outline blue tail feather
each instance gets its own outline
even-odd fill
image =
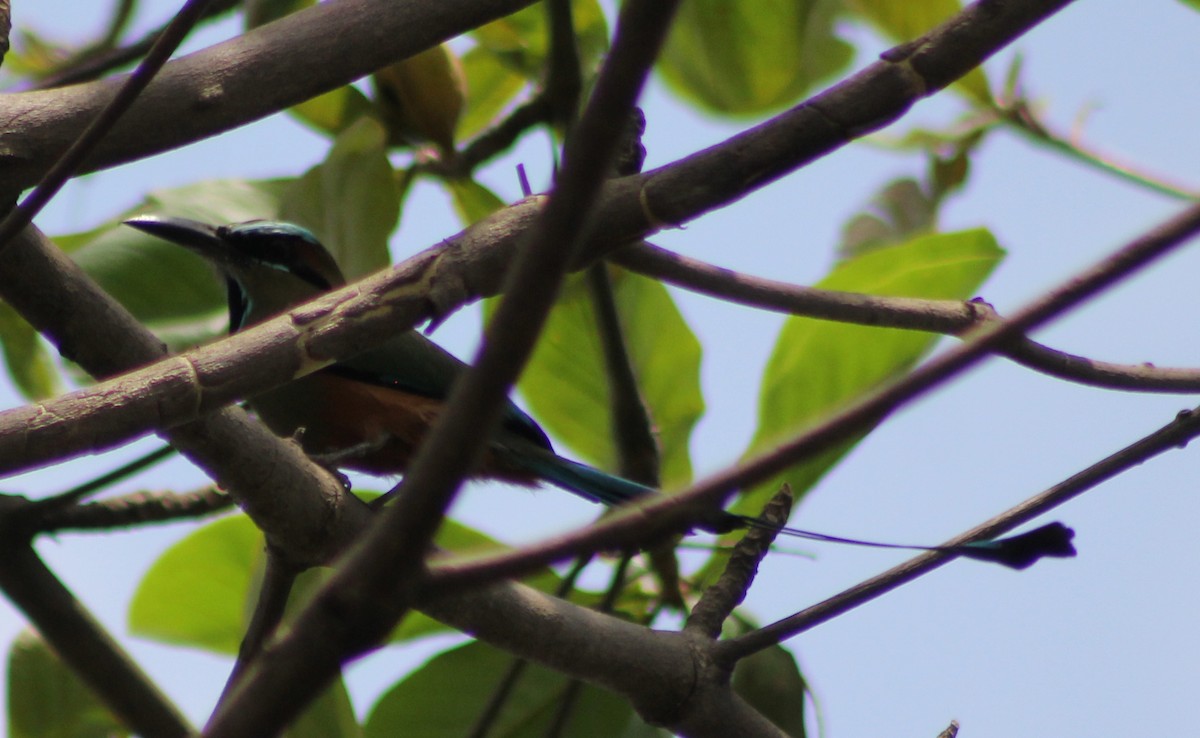
[[[521,465],[543,480],[595,503],[611,506],[617,506],[639,498],[659,493],[656,489],[609,474],[595,468],[551,454],[525,454],[520,459]]]
[[[777,533],[806,539],[871,547],[950,552],[977,560],[998,563],[1014,569],[1024,569],[1043,557],[1068,557],[1076,555],[1071,542],[1074,532],[1060,523],[1055,522],[1021,535],[952,546],[923,546],[883,543],[833,536],[772,524],[755,517],[717,511],[710,520],[696,524],[699,529],[715,533],[723,533],[738,529],[753,528],[771,529]],[[657,489],[628,480],[547,452],[520,454],[518,463],[528,471],[545,481],[590,501],[612,507],[658,493]]]

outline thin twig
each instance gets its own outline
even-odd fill
[[[163,460],[177,452],[171,445],[165,445],[127,463],[116,469],[61,493],[40,500],[34,503],[40,514],[46,515],[53,511],[58,511],[74,505],[80,500],[92,494],[127,478]]]
[[[560,127],[569,139],[570,131],[578,117],[580,98],[583,87],[581,63],[570,0],[547,0],[545,7],[547,15],[547,29],[549,37],[545,89],[550,102],[552,123]]]
[[[101,44],[89,49],[64,63],[60,68],[31,85],[29,89],[42,90],[90,81],[142,58],[169,28],[168,24],[149,32],[140,39],[120,48],[109,48],[116,39],[113,32],[120,31],[119,24],[113,23]],[[240,0],[214,0],[201,16],[201,20],[210,19],[241,4]]]
[[[693,609],[684,627],[685,630],[700,633],[711,639],[715,639],[720,635],[724,622],[744,599],[756,576],[759,564],[770,550],[779,528],[787,523],[793,502],[792,489],[785,483],[764,508],[760,518],[768,525],[749,530],[734,548],[717,582],[705,591]]]
[[[521,135],[535,126],[549,122],[552,111],[551,102],[543,90],[530,100],[513,109],[500,123],[482,132],[453,157],[416,162],[414,169],[447,179],[456,179],[470,176],[476,168],[512,147]]]
[[[0,221],[0,253],[9,246],[13,236],[32,223],[33,219],[75,172],[95,146],[105,137],[118,120],[129,108],[182,42],[203,14],[206,7],[212,0],[188,0],[156,41],[143,61],[128,78],[114,97],[45,174],[38,185],[17,208]]]
[[[1182,447],[1200,434],[1200,409],[1182,412],[1169,424],[990,520],[952,539],[946,545],[953,545],[1000,535],[1074,498],[1125,471],[1169,450]],[[933,550],[915,557],[904,563],[803,611],[753,632],[717,645],[717,655],[730,663],[783,641],[875,598],[952,560],[953,555]]]
[[[160,523],[197,518],[225,510],[233,506],[233,500],[228,494],[214,486],[210,485],[184,494],[168,491],[143,491],[86,504],[39,512],[33,527],[36,532],[43,533],[62,531],[98,531],[107,532],[117,529],[152,523]]]
[[[689,290],[750,307],[803,316],[871,326],[909,329],[961,336],[978,327],[1000,322],[1002,318],[987,304],[977,301],[966,302],[878,296],[826,290],[772,280],[725,269],[644,242],[615,251],[610,260],[634,271]],[[1057,378],[1099,388],[1145,392],[1190,394],[1200,391],[1200,369],[1159,367],[1149,364],[1116,364],[1059,351],[1021,335],[1001,345],[996,352],[1026,367]]]
[[[638,386],[637,378],[624,334],[607,265],[599,262],[584,273],[596,321],[596,328],[600,339],[606,376],[608,383],[609,409],[612,425],[612,438],[616,447],[620,475],[651,487],[660,487],[660,453],[650,414]]]
[[[251,619],[239,648],[238,654],[218,701],[218,708],[233,692],[251,664],[277,629],[283,620],[287,604],[297,578],[301,571],[294,566],[279,552],[268,547],[262,583]]]
[[[585,684],[581,679],[573,678],[568,683],[560,695],[554,714],[544,734],[544,738],[560,738],[568,726]],[[635,551],[624,551],[613,570],[608,587],[596,610],[603,613],[611,613],[626,585],[629,567]]]
[[[997,110],[1002,121],[1031,140],[1049,147],[1079,162],[1162,195],[1188,201],[1200,199],[1200,190],[1171,182],[1160,176],[1149,173],[1132,164],[1119,162],[1111,154],[1104,154],[1083,145],[1078,141],[1052,130],[1036,116],[1026,100],[1019,99]]]

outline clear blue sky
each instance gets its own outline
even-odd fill
[[[828,736],[935,736],[954,717],[968,737],[1177,735],[1194,726],[1193,692],[1200,679],[1194,576],[1200,561],[1193,531],[1200,512],[1194,451],[1185,449],[1153,461],[1056,512],[1077,530],[1078,559],[1047,562],[1023,573],[958,562],[790,642],[819,699]],[[864,442],[805,502],[796,520],[808,528],[850,535],[919,542],[939,541],[1045,488],[1165,423],[1195,398],[1120,394],[1066,385],[996,359],[902,412]],[[1087,142],[1200,188],[1195,70],[1200,69],[1200,14],[1175,0],[1082,0],[1019,42],[1031,91],[1059,127],[1079,122]],[[981,294],[1007,312],[1182,207],[1002,133],[988,140],[974,164],[970,186],[944,212],[945,230],[986,225],[1010,254]],[[840,225],[889,177],[920,174],[922,162],[860,144],[830,157],[755,196],[656,241],[731,268],[806,284],[819,279],[830,264]],[[281,116],[190,148],[83,179],[69,187],[38,222],[51,234],[88,227],[137,202],[147,190],[218,176],[289,176],[320,160],[327,144]],[[1108,360],[1198,367],[1200,356],[1189,319],[1200,313],[1199,243],[1037,335],[1050,345]],[[703,379],[709,409],[692,442],[698,472],[717,470],[738,457],[754,427],[758,377],[782,319],[679,293],[681,308],[705,344]],[[139,577],[162,546],[184,534],[186,525],[107,537],[64,536],[39,546],[51,563],[115,633],[124,635],[124,608]],[[900,561],[886,552],[822,547],[816,561],[786,556],[769,557],[746,606],[765,622],[787,615]],[[508,541],[528,540],[590,519],[595,510],[557,493],[474,487],[461,507],[461,518]],[[197,722],[202,723],[224,680],[228,663],[205,655],[125,638],[133,653]],[[647,97],[649,167],[665,163],[739,130],[683,110],[655,83]],[[400,259],[458,229],[439,192],[423,187],[409,203],[392,251]],[[98,27],[101,13],[67,0],[16,4],[15,21],[55,38],[79,38]],[[357,706],[365,711],[381,687],[446,641],[372,656],[350,673]],[[84,459],[63,468],[4,482],[6,490],[42,495],[117,463]],[[451,349],[468,356],[478,332],[475,311],[465,311],[436,334]],[[203,481],[185,462],[136,485],[190,487]],[[545,181],[545,145],[534,140],[512,156]],[[510,164],[491,168],[484,179],[511,200],[519,195]],[[921,103],[907,121],[945,122],[954,100]],[[7,643],[20,626],[18,614],[0,602],[0,642]],[[143,28],[159,23],[171,9],[152,1]],[[1006,52],[989,67],[995,80],[1012,55]],[[5,407],[20,402],[5,389]]]

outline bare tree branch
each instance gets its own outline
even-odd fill
[[[734,491],[765,481],[793,464],[848,438],[979,361],[983,356],[1014,336],[1046,322],[1177,248],[1200,232],[1200,205],[1196,205],[1116,251],[1112,255],[1053,289],[1006,320],[980,330],[962,344],[930,360],[905,377],[861,398],[822,422],[769,450],[671,495],[651,501],[635,503],[588,530],[466,564],[441,564],[432,569],[426,586],[433,595],[505,577],[518,576],[553,561],[611,546],[630,546],[703,519],[706,512],[722,504]],[[990,530],[989,535],[1004,531]]]
[[[160,523],[201,517],[231,508],[234,500],[228,495],[211,485],[192,492],[150,491],[133,493],[86,504],[40,512],[34,527],[39,534],[67,530],[78,531],[107,531],[151,523]]]
[[[1171,449],[1181,448],[1200,434],[1200,409],[1182,412],[1169,424],[1011,509],[949,541],[948,545],[1000,535],[1070,500],[1127,470]],[[743,636],[723,642],[717,646],[717,658],[732,662],[792,637],[877,597],[948,562],[951,558],[943,552],[934,551],[923,554],[794,615]]]
[[[798,315],[873,326],[911,329],[957,335],[1001,319],[987,303],[888,297],[825,290],[761,278],[721,268],[643,242],[614,251],[609,258],[627,268],[689,290],[752,307]],[[1134,391],[1190,394],[1200,390],[1200,369],[1158,367],[1147,363],[1130,365],[1107,362],[1062,352],[1022,336],[999,347],[996,353],[1034,370],[1065,380],[1096,387]]]
[[[716,583],[705,591],[693,609],[685,625],[685,631],[694,631],[714,640],[720,635],[723,624],[733,611],[744,599],[757,573],[759,565],[768,552],[777,534],[770,526],[785,526],[791,510],[793,497],[789,485],[784,485],[767,504],[761,517],[769,526],[749,530],[733,549],[724,570]]]
[[[29,535],[6,529],[0,539],[0,589],[21,610],[60,657],[104,702],[131,730],[145,736],[179,737],[193,735],[188,722],[154,684],[120,648],[41,560],[31,546]]]
[[[171,62],[86,162],[80,173],[111,167],[188,144],[256,120],[343,85],[391,63],[409,57],[461,33],[529,5],[533,0],[444,0],[440,2],[396,3],[389,0],[341,0],[320,4],[255,29],[229,41]],[[11,196],[39,180],[51,161],[70,145],[112,96],[110,79],[57,89],[0,96],[0,122],[7,134],[0,170],[6,190]]]
[[[162,35],[158,37],[146,58],[126,80],[117,93],[95,116],[40,180],[37,186],[16,210],[9,212],[0,224],[0,255],[14,236],[32,223],[34,218],[75,172],[84,160],[109,133],[167,61],[201,17],[210,0],[187,0]]]

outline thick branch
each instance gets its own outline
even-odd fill
[[[153,681],[138,668],[46,566],[26,540],[7,531],[0,552],[4,563],[0,567],[0,589],[26,615],[56,652],[129,728],[140,735],[171,737],[192,735],[186,720],[156,688]]]
[[[438,2],[394,2],[390,0],[343,0],[320,4],[169,64],[85,165],[84,171],[95,171],[173,149],[257,120],[358,78],[530,4],[533,0],[442,0]],[[0,164],[0,175],[10,196],[34,184],[55,158],[72,143],[114,93],[112,79],[78,85],[0,97],[0,125],[6,133]]]

